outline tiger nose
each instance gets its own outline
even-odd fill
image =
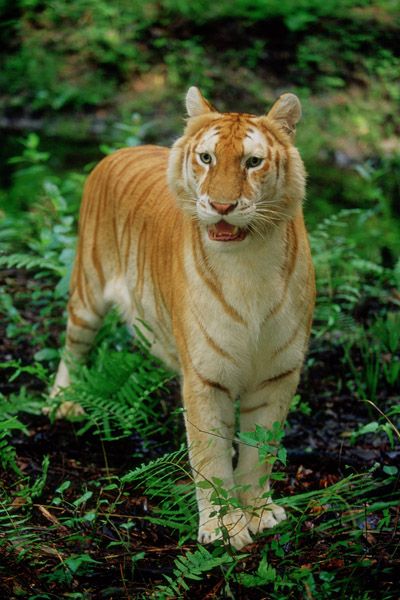
[[[233,203],[224,203],[210,202],[211,206],[220,214],[225,215],[229,213],[234,210],[237,205],[237,202]]]

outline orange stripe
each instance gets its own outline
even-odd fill
[[[197,314],[192,310],[192,313],[194,316],[198,325],[208,344],[216,353],[229,360],[235,364],[237,364],[236,360],[227,352],[216,343],[210,336],[201,322]]]
[[[121,273],[121,258],[120,253],[121,245],[119,240],[118,239],[118,234],[116,217],[115,210],[113,210],[112,221],[112,227],[114,238],[114,242],[115,252],[118,264],[116,268],[118,269],[118,274]],[[115,205],[113,208],[115,209]]]
[[[159,199],[155,196],[149,196],[149,192],[157,186],[161,182],[166,182],[166,177],[165,173],[162,173],[161,176],[156,172],[157,178],[154,180],[153,178],[149,183],[149,185],[144,188],[136,197],[135,203],[138,207],[146,197],[148,202],[151,200],[155,201]],[[149,175],[147,172],[146,176],[150,181],[150,176],[155,174]]]
[[[287,269],[288,269],[288,279],[292,275],[295,266],[298,253],[298,240],[297,233],[294,221],[289,221],[288,226],[289,224],[291,235],[291,243],[289,246],[289,258],[290,258]]]
[[[269,384],[271,383],[275,383],[282,380],[291,375],[300,369],[300,367],[296,367],[292,369],[291,369],[280,374],[267,379],[263,381],[257,386],[256,390],[259,391],[261,390]],[[244,409],[246,410],[240,412],[248,412],[251,410],[256,410],[254,409],[247,409],[249,410]]]
[[[103,270],[102,265],[101,259],[99,258],[98,247],[98,237],[100,230],[99,226],[101,217],[103,200],[105,195],[103,188],[99,195],[99,199],[97,203],[97,209],[95,221],[94,225],[93,238],[93,242],[91,254],[93,265],[96,271],[99,278],[101,287],[104,288],[105,282],[105,278]]]
[[[306,303],[306,309],[303,313],[298,323],[289,339],[280,347],[272,353],[272,358],[274,358],[289,347],[291,343],[295,340],[301,329],[304,324],[305,317],[308,315],[309,307]],[[307,275],[307,279],[305,289],[306,292],[309,286],[310,270]]]
[[[287,146],[285,144],[284,148],[285,156],[284,166],[284,170],[287,176],[288,176],[291,166],[291,161]]]
[[[128,214],[126,218],[122,232],[121,237],[122,244],[124,243],[126,232],[127,232],[126,248],[124,256],[124,264],[125,272],[127,271],[131,248],[132,238],[132,222],[131,224],[133,212],[131,209]]]
[[[264,134],[270,147],[274,146],[275,141],[271,134],[269,130],[265,131],[264,130]]]
[[[227,395],[232,401],[232,396],[228,388],[227,388],[218,382],[213,381],[207,378],[205,378],[194,368],[193,364],[193,362],[191,367],[194,372],[201,382],[208,387],[221,391]]]
[[[115,184],[112,190],[109,195],[113,198],[117,197],[117,188],[120,183],[122,178],[127,171],[132,168],[132,164],[138,160],[140,163],[140,158],[139,160],[132,157],[127,163],[121,163],[121,160],[115,162],[115,164],[109,166],[107,177],[107,182],[115,181]],[[122,168],[118,171],[118,167],[122,164]],[[123,157],[119,157],[120,159]]]
[[[294,270],[298,253],[298,240],[295,226],[293,221],[289,221],[286,230],[287,236],[285,258],[283,272],[286,273],[283,292],[281,297],[277,304],[274,305],[264,318],[262,325],[263,325],[271,318],[277,315],[281,309],[287,296],[291,276]]]
[[[88,347],[91,346],[91,342],[82,341],[72,337],[69,333],[67,336],[67,340],[69,343],[81,345],[88,346]]]
[[[79,298],[84,306],[86,307],[86,303],[84,299],[84,293],[83,289],[84,283],[83,281],[84,277],[82,262],[82,251],[78,246],[77,257],[77,263],[74,269],[74,273],[76,268],[77,278],[76,289]],[[73,293],[71,289],[71,298]]]
[[[196,225],[193,223],[192,232],[192,245],[193,255],[196,271],[212,293],[219,301],[227,314],[234,320],[242,325],[247,326],[246,322],[236,310],[236,309],[229,304],[221,293],[218,286],[208,275],[204,273],[203,267],[199,259],[199,249],[196,245],[196,241],[204,253],[204,250],[201,243],[199,231]],[[193,234],[193,230],[195,232],[196,238]],[[204,260],[203,263],[208,264]],[[202,254],[201,249],[200,254]]]
[[[72,307],[69,307],[69,318],[73,324],[74,325],[81,328],[91,331],[95,333],[97,332],[97,328],[94,328],[89,325],[85,320],[76,315]]]
[[[145,258],[144,246],[146,241],[146,221],[142,225],[138,238],[136,269],[137,275],[137,279],[134,294],[136,298],[140,301],[143,293],[144,280]]]
[[[174,328],[174,334],[178,344],[181,364],[183,368],[183,372],[193,372],[201,382],[204,385],[220,391],[228,395],[231,400],[233,399],[229,389],[218,382],[209,379],[202,376],[196,368],[191,358],[187,343],[187,338],[184,331],[180,328],[181,323],[177,321],[174,312],[172,316]]]
[[[100,320],[103,319],[103,315],[104,313],[99,312],[98,308],[95,301],[93,297],[91,284],[89,283],[89,279],[87,275],[85,270],[83,268],[85,283],[83,287],[84,292],[86,296],[86,300],[88,300],[84,303],[89,305],[90,309]]]
[[[280,154],[278,150],[276,150],[275,155],[275,161],[276,173],[276,177],[279,178],[280,168]]]
[[[144,180],[149,178],[149,176],[154,175],[154,172],[147,170],[142,170],[134,174],[128,181],[127,181],[125,185],[122,189],[118,194],[118,198],[123,198],[129,193],[133,195],[135,190],[130,191],[131,187],[137,189],[138,189]],[[163,177],[165,177],[165,173],[163,173]],[[136,160],[135,163],[136,165]]]

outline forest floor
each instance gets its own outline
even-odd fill
[[[158,499],[143,486],[120,485],[120,478],[143,462],[158,459],[164,452],[177,450],[166,430],[146,445],[138,433],[113,441],[105,441],[91,433],[80,434],[80,424],[63,420],[53,421],[43,414],[23,414],[24,431],[15,431],[8,441],[15,447],[17,470],[2,471],[2,487],[11,491],[11,507],[26,530],[7,544],[0,546],[0,595],[4,598],[145,598],[192,597],[203,599],[230,597],[245,600],[255,598],[397,598],[400,563],[400,510],[398,480],[387,475],[399,461],[400,445],[383,433],[352,436],[352,432],[372,419],[369,407],[337,382],[346,379],[342,348],[330,340],[318,340],[311,343],[308,361],[299,390],[301,401],[290,414],[283,443],[288,453],[287,465],[278,467],[283,476],[275,485],[277,497],[294,498],[305,494],[305,505],[292,509],[291,532],[281,526],[259,536],[236,557],[231,575],[221,566],[201,570],[190,582],[190,589],[181,582],[178,595],[165,592],[166,576],[176,579],[177,558],[197,550],[195,541],[181,538],[170,524],[156,518]],[[0,353],[9,364],[16,360],[28,365],[40,348],[30,336],[33,329],[40,338],[43,316],[38,308],[26,301],[39,284],[27,271],[10,269],[2,274],[21,302],[18,308],[27,328],[18,339],[6,338],[4,320],[0,326]],[[2,377],[0,391],[6,395],[17,393],[23,385],[32,394],[46,394],[46,383],[24,371],[17,379]],[[173,381],[159,399],[175,408],[179,403],[178,385]],[[368,320],[377,307],[372,300],[360,308],[358,321]],[[261,578],[259,563],[267,548],[271,578]],[[292,572],[292,587],[285,590],[277,584],[288,572]],[[26,482],[42,481],[39,493],[27,492]],[[23,553],[24,537],[28,532],[35,537]],[[181,416],[176,416],[178,437],[183,438]],[[61,332],[59,319],[52,331],[55,341]],[[242,577],[252,572],[258,573],[251,582]],[[173,486],[191,483],[182,476]],[[302,581],[302,593],[296,586],[296,578]],[[3,371],[3,375],[12,375],[16,368]],[[328,494],[339,485],[336,494]]]

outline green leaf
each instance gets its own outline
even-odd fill
[[[86,492],[76,500],[73,503],[74,506],[77,507],[81,505],[91,498],[93,496],[93,492],[92,491],[88,491]]]
[[[196,487],[200,488],[201,489],[214,489],[214,486],[212,482],[204,480],[202,480],[197,482],[196,483]]]
[[[387,474],[392,476],[397,474],[399,470],[398,471],[398,467],[390,465],[386,465],[383,467],[383,471]]]
[[[58,494],[62,494],[71,486],[71,482],[70,480],[66,480],[56,489],[56,493]]]

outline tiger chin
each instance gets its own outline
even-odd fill
[[[102,160],[90,175],[85,186],[80,214],[78,247],[70,287],[65,359],[60,362],[52,394],[70,385],[69,362],[84,359],[109,308],[116,305],[128,324],[138,326],[144,321],[149,324],[151,351],[180,375],[190,462],[195,483],[199,516],[198,540],[206,544],[224,536],[238,550],[252,541],[252,534],[272,527],[285,518],[285,511],[268,499],[271,466],[259,461],[257,448],[241,444],[235,470],[232,463],[232,444],[235,433],[235,403],[239,399],[241,432],[253,431],[257,425],[270,429],[276,421],[283,424],[299,379],[310,332],[315,295],[314,274],[302,210],[305,187],[305,168],[294,143],[295,128],[301,116],[301,104],[295,94],[283,94],[265,116],[219,112],[192,86],[186,95],[187,123],[183,134],[170,149],[151,145],[120,150]],[[221,516],[212,501],[212,486],[216,480],[237,495],[236,506]]]

